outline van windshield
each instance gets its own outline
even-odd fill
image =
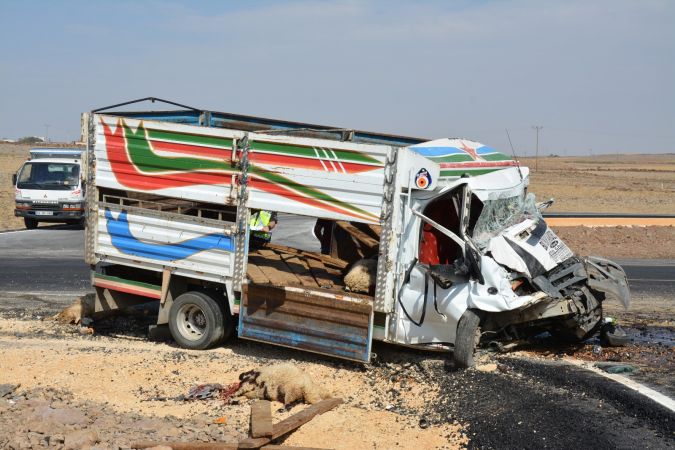
[[[80,169],[78,164],[49,162],[27,162],[22,168],[19,174],[16,187],[19,189],[35,189],[58,190],[73,190],[79,185],[79,173]]]
[[[473,237],[478,247],[482,249],[486,247],[491,238],[498,235],[505,229],[523,221],[525,218],[541,219],[540,213],[536,206],[534,194],[522,192],[521,194],[515,195],[511,192],[495,193],[491,193],[487,201],[485,201],[483,209],[475,225]]]

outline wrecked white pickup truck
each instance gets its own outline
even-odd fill
[[[610,293],[628,306],[629,294],[625,273],[618,265],[600,258],[579,259],[548,227],[528,191],[528,169],[493,148],[465,139],[442,139],[434,141],[192,109],[161,112],[93,112],[85,114],[83,126],[87,143],[88,179],[85,258],[92,268],[92,284],[96,287],[95,312],[106,311],[152,299],[160,301],[157,326],[168,326],[174,339],[185,348],[202,349],[220,344],[236,331],[239,337],[359,361],[370,361],[373,340],[413,346],[453,349],[456,366],[470,366],[481,336],[487,340],[518,337],[545,330],[582,339],[597,330],[602,321],[602,301]],[[259,247],[249,246],[251,212],[261,209],[324,219],[334,224],[331,256],[270,244]],[[344,275],[363,259],[377,259],[373,285],[364,294],[346,290]]]

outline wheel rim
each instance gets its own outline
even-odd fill
[[[176,326],[179,332],[183,337],[189,340],[194,341],[201,339],[205,332],[207,327],[207,320],[203,310],[199,306],[192,304],[187,304],[182,306],[181,306],[177,314]]]

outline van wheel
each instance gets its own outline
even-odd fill
[[[38,221],[35,219],[27,217],[24,217],[24,222],[26,229],[34,229],[38,227]]]
[[[230,336],[234,327],[232,317],[225,303],[225,298],[215,292],[191,291],[179,296],[172,304],[169,316],[169,326],[171,334],[177,344],[184,348],[191,349],[206,349],[218,345],[226,337]]]
[[[481,335],[480,324],[480,317],[477,310],[472,309],[468,309],[463,314],[458,323],[454,347],[453,361],[456,368],[467,368],[474,366],[474,355],[480,340]]]

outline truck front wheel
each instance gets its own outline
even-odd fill
[[[480,325],[480,316],[477,310],[467,309],[458,322],[457,331],[454,346],[454,351],[453,360],[456,368],[467,368],[474,366],[474,354],[479,343],[481,334]]]
[[[24,217],[24,222],[26,229],[33,229],[37,228],[38,224],[38,222],[36,219],[27,217]]]
[[[233,328],[233,321],[231,316],[224,305],[216,300],[217,293],[197,291],[190,291],[179,296],[172,304],[169,316],[169,326],[172,337],[181,347],[189,349],[206,349],[218,345],[225,337],[230,335]]]

